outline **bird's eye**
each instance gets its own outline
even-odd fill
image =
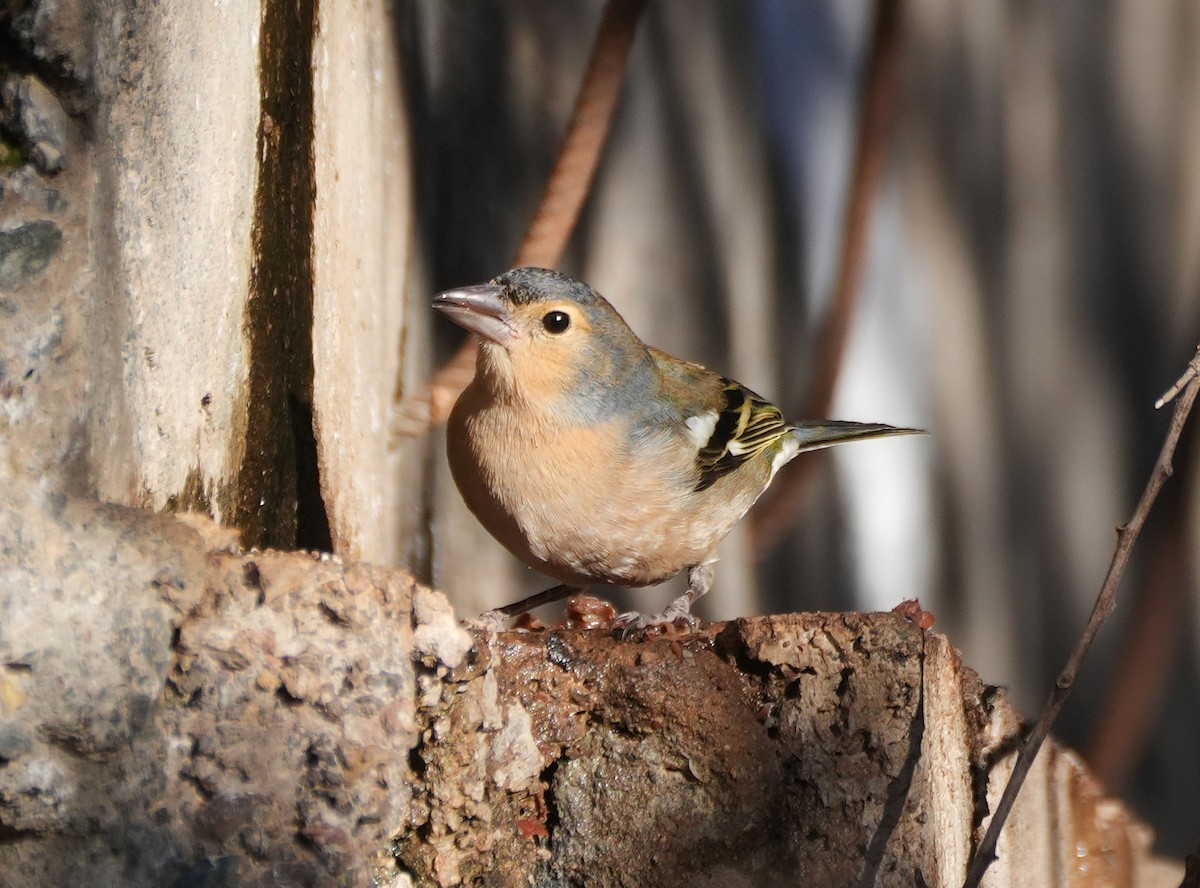
[[[552,334],[559,334],[563,333],[570,327],[571,319],[569,315],[565,312],[556,310],[549,312],[543,317],[542,322],[546,331]]]

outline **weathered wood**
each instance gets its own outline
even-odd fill
[[[394,448],[389,437],[391,404],[428,378],[431,360],[429,289],[416,250],[417,209],[408,102],[397,45],[400,33],[393,17],[401,12],[382,0],[340,0],[335,4],[317,4],[317,29],[313,47],[315,196],[313,244],[314,298],[312,321],[314,434],[319,458],[321,493],[328,515],[333,551],[348,558],[405,564],[425,530],[417,492],[425,488],[428,441],[406,442]]]
[[[384,0],[337,3],[142,4],[126,0],[81,2],[27,4],[27,15],[0,18],[13,57],[0,61],[0,117],[15,120],[0,168],[0,317],[0,382],[6,421],[0,439],[0,477],[39,478],[63,491],[157,509],[198,510],[243,529],[247,542],[335,550],[372,561],[405,562],[419,539],[426,441],[392,452],[388,446],[389,409],[396,395],[429,374],[428,291],[413,255],[416,204],[396,25]]]

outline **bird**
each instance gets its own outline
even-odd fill
[[[550,269],[519,266],[485,283],[443,291],[432,297],[432,307],[479,338],[475,375],[453,406],[447,425],[447,454],[452,476],[469,509],[489,532],[522,562],[559,582],[554,587],[481,616],[486,621],[500,621],[596,585],[651,586],[687,571],[688,590],[657,614],[623,613],[612,624],[627,632],[683,621],[696,628],[691,606],[711,589],[717,548],[772,481],[779,468],[801,453],[855,440],[919,433],[918,429],[845,421],[787,422],[779,408],[736,381],[643,343],[608,301],[587,284]]]

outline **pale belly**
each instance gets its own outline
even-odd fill
[[[562,582],[579,586],[600,583],[640,586],[661,582],[690,567],[713,560],[717,546],[758,497],[758,488],[735,495],[728,477],[704,491],[696,493],[690,483],[690,456],[684,452],[673,462],[667,440],[645,441],[635,448],[624,445],[623,429],[613,426],[578,428],[530,428],[527,422],[519,434],[500,433],[505,414],[487,410],[471,411],[469,401],[456,407],[448,429],[450,462],[453,476],[467,504],[485,527],[521,560]],[[481,447],[480,441],[506,441],[504,447]],[[562,460],[564,452],[580,458]]]

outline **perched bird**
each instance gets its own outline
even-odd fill
[[[919,431],[886,425],[829,421],[790,424],[776,407],[738,383],[644,344],[604,298],[585,284],[550,270],[523,266],[485,283],[436,294],[432,306],[481,339],[474,379],[455,404],[448,423],[448,458],[455,482],[470,509],[489,532],[526,564],[558,580],[561,585],[488,614],[494,617],[511,616],[599,583],[647,587],[687,569],[689,589],[658,615],[622,614],[616,624],[631,629],[692,618],[689,609],[711,586],[717,547],[771,482],[778,469],[801,452],[850,441]]]

